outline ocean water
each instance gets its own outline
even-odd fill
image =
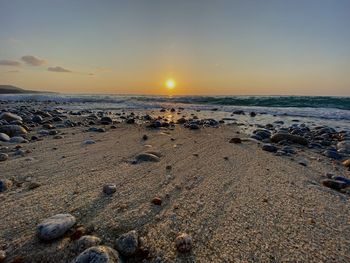
[[[191,112],[195,112],[197,116],[204,117],[223,118],[249,125],[262,125],[273,122],[277,120],[283,120],[287,126],[292,123],[301,122],[311,125],[328,125],[340,129],[350,130],[350,97],[304,96],[171,96],[159,96],[93,95],[44,94],[17,94],[15,95],[0,95],[0,101],[35,101],[39,102],[48,101],[59,103],[59,107],[74,110],[84,109],[117,111],[122,109],[133,110],[152,110],[156,111],[161,108],[181,107]],[[231,115],[234,110],[242,110],[248,113],[253,111],[259,114],[254,119],[248,115]]]

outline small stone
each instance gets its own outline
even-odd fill
[[[97,143],[93,140],[86,140],[82,143],[88,145],[94,144]]]
[[[152,199],[152,203],[155,205],[156,205],[160,206],[162,203],[162,199],[158,197],[156,197]]]
[[[4,153],[0,153],[0,162],[5,161],[7,160],[9,156],[7,155],[9,154]]]
[[[1,179],[0,182],[0,192],[4,192],[12,187],[13,183],[11,180],[5,179]]]
[[[0,250],[0,262],[4,262],[4,261],[6,257],[6,252],[2,250]]]
[[[104,184],[103,191],[104,193],[108,195],[110,195],[116,192],[117,190],[117,188],[115,184],[106,184],[105,186]]]
[[[148,136],[147,135],[143,135],[142,139],[145,140],[149,139],[148,138]]]
[[[94,246],[87,249],[80,254],[73,262],[74,263],[121,263],[118,252],[111,248],[106,246]]]
[[[106,116],[104,117],[102,117],[100,121],[101,124],[106,125],[111,124],[113,121],[110,117]]]
[[[327,150],[323,152],[323,156],[324,155],[329,158],[335,159],[336,160],[340,160],[342,157],[338,152],[330,150]]]
[[[187,253],[191,251],[192,247],[192,237],[185,233],[182,233],[178,235],[175,240],[175,243],[177,251],[181,253]]]
[[[77,241],[77,245],[79,250],[84,250],[94,246],[97,246],[101,244],[101,239],[95,236],[89,235],[83,235],[85,236],[81,236]]]
[[[4,120],[8,122],[17,121],[22,121],[22,118],[19,116],[15,114],[9,112],[5,112],[0,115],[0,120]]]
[[[31,190],[32,190],[41,186],[41,184],[37,182],[30,182],[28,186],[28,189]]]
[[[133,118],[128,118],[128,120],[127,118],[125,122],[128,124],[134,124],[135,123],[135,119]]]
[[[350,167],[350,159],[348,159],[344,161],[341,163],[346,167]]]
[[[231,138],[229,142],[230,143],[238,144],[242,143],[242,140],[240,138],[236,137],[235,138]]]
[[[43,119],[40,115],[35,115],[34,117],[33,115],[32,121],[36,123],[40,123],[44,120]]]
[[[116,249],[123,255],[129,257],[127,256],[132,256],[137,251],[139,243],[137,231],[133,230],[120,236],[116,241]]]
[[[139,162],[159,162],[160,160],[161,159],[157,156],[153,154],[149,153],[142,153],[136,156],[136,161]]]
[[[55,139],[62,139],[65,137],[61,135],[56,135],[52,138]]]
[[[6,134],[4,133],[0,133],[0,141],[6,142],[10,141],[10,137]]]
[[[15,136],[11,138],[9,142],[12,143],[27,143],[28,141],[22,137],[20,136]]]
[[[323,181],[322,179],[322,184],[327,187],[331,188],[335,190],[339,190],[338,191],[346,187],[347,185],[346,183],[341,181],[330,179],[324,179]]]
[[[265,144],[262,146],[262,150],[270,152],[277,152],[278,148],[276,146],[269,144]]]
[[[37,233],[40,240],[47,241],[52,240],[62,236],[63,235],[74,225],[76,221],[75,217],[69,214],[58,214],[46,219],[41,223],[37,226]]]

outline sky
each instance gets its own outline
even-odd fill
[[[350,0],[186,0],[59,0],[0,0],[0,84],[9,84],[27,89],[53,91],[68,93],[160,94],[190,95],[325,95],[350,96]],[[176,87],[170,91],[164,84],[170,78],[176,82]]]

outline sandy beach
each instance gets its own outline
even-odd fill
[[[73,115],[67,118],[78,124],[74,127],[67,127],[67,121],[53,122],[53,111],[49,117],[43,117],[40,123],[27,124],[28,133],[22,136],[29,140],[24,143],[1,142],[1,152],[8,154],[8,160],[0,162],[1,180],[11,180],[12,186],[0,194],[2,209],[0,216],[0,248],[4,254],[2,262],[73,262],[83,250],[81,246],[81,236],[89,235],[99,238],[98,244],[116,249],[116,239],[134,229],[138,236],[138,251],[130,256],[120,256],[119,261],[111,260],[102,262],[350,262],[350,205],[347,187],[337,190],[324,186],[322,182],[333,175],[349,178],[349,172],[340,160],[331,159],[305,146],[292,144],[296,153],[290,156],[273,153],[262,149],[264,143],[241,132],[239,126],[232,124],[199,125],[193,128],[177,123],[154,128],[154,120],[132,123],[128,118],[108,124],[98,124],[99,117],[93,121],[97,125],[89,125],[86,117]],[[71,214],[75,219],[75,224],[59,237],[49,241],[39,240],[37,227],[42,221],[56,214]],[[187,233],[192,240],[190,251],[181,254],[177,249],[175,241],[179,233]],[[103,191],[106,184],[114,184],[114,190],[109,194]],[[160,113],[168,116],[176,113],[168,109]],[[52,135],[44,134],[43,127],[50,128]]]

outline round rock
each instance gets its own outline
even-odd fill
[[[74,225],[76,221],[75,217],[70,214],[58,214],[46,219],[41,223],[37,226],[37,232],[39,239],[46,241],[55,239],[62,236],[64,234]]]
[[[101,239],[95,236],[89,235],[83,235],[85,236],[81,236],[77,242],[78,249],[81,251],[87,249],[91,247],[100,245],[101,243]]]
[[[136,231],[134,230],[131,231],[120,236],[116,241],[116,248],[119,252],[120,253],[125,256],[131,256],[137,251],[139,243],[138,239],[138,235]]]
[[[9,156],[7,155],[9,154],[4,153],[0,153],[0,162],[5,161],[7,160]]]
[[[10,180],[6,179],[2,179],[1,181],[0,179],[0,192],[3,192],[11,188],[13,184],[14,183]]]
[[[95,246],[87,249],[78,256],[73,262],[74,263],[117,263],[122,262],[119,260],[119,256],[118,252],[111,248],[106,246]]]
[[[161,159],[157,156],[153,154],[149,153],[142,153],[136,156],[136,161],[139,162],[159,162],[160,160]]]
[[[4,133],[0,133],[0,141],[7,142],[11,139],[10,138],[8,135]]]
[[[104,193],[108,195],[110,195],[116,192],[117,190],[117,188],[115,184],[106,184],[105,186],[104,184],[103,191]]]
[[[22,121],[22,118],[19,116],[15,114],[9,112],[5,112],[0,115],[0,120],[6,120],[7,122],[16,121]]]
[[[186,253],[191,251],[192,247],[192,237],[185,233],[181,233],[176,237],[175,242],[176,248],[178,252],[182,253]]]

